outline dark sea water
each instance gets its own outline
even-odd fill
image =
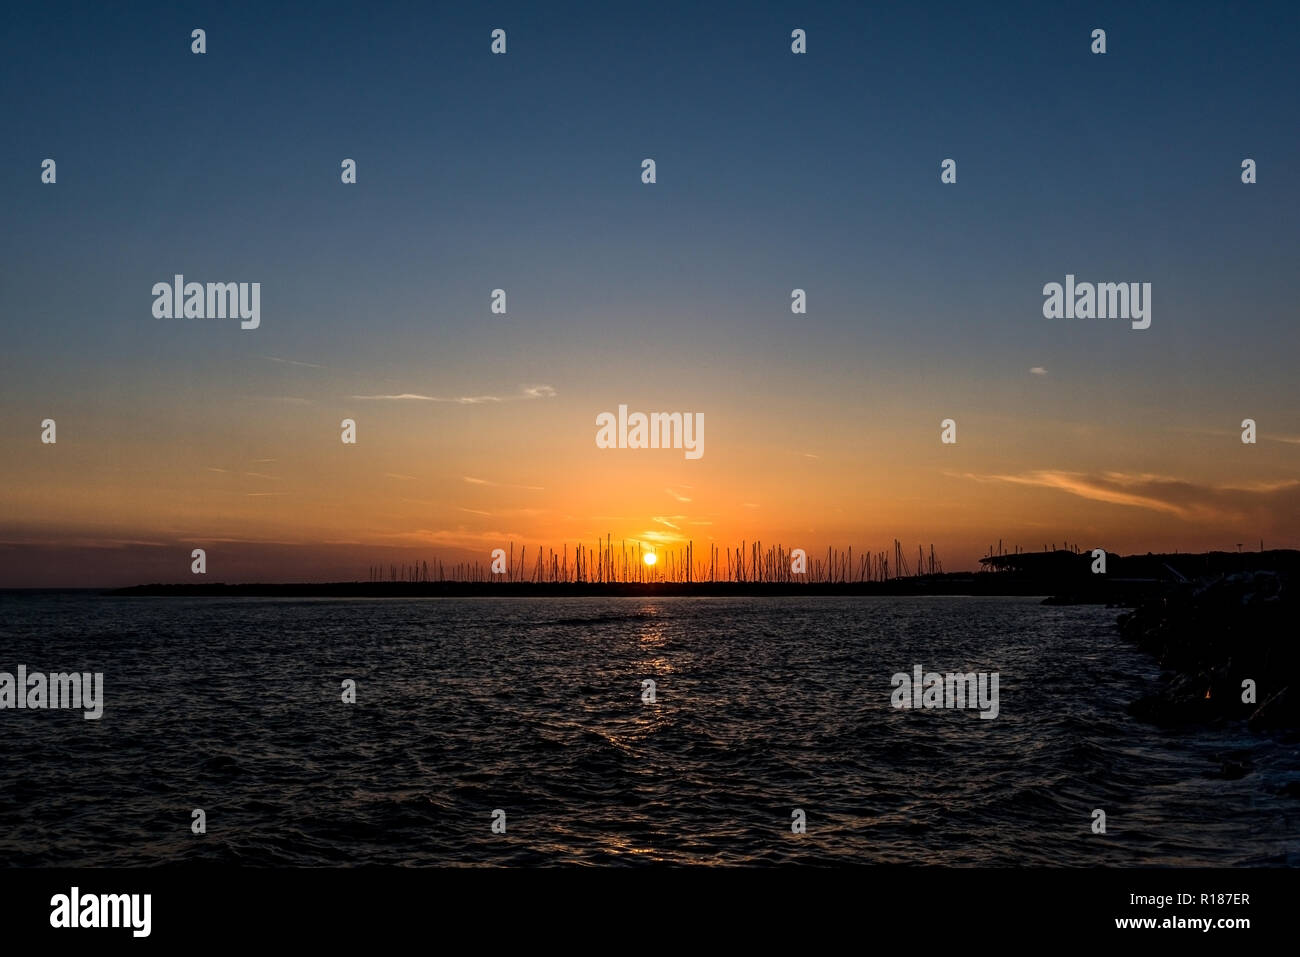
[[[1281,792],[1300,777],[1296,744],[1230,728],[1168,731],[1135,722],[1123,706],[1155,686],[1156,664],[1118,639],[1113,609],[1040,606],[1034,599],[920,598],[313,600],[145,598],[0,593],[0,671],[103,671],[106,703],[101,721],[85,721],[79,711],[0,710],[0,855],[9,866],[86,866],[208,861],[258,865],[635,863],[915,863],[957,865],[1271,865],[1300,863],[1300,801]],[[917,664],[933,671],[998,671],[1000,716],[982,721],[976,711],[894,709],[890,676]],[[191,834],[191,809],[205,809],[208,832]],[[1107,813],[1107,834],[1090,833],[1093,808]],[[341,703],[341,681],[357,681],[357,704]],[[807,834],[790,832],[795,808],[806,812]],[[506,834],[491,832],[493,809],[506,811]],[[656,681],[656,703],[642,703],[642,680]],[[1221,774],[1226,761],[1248,769],[1242,777]]]

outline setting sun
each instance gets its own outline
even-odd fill
[[[653,566],[657,560],[656,553],[650,552],[645,554],[644,559],[644,563],[648,566]]]

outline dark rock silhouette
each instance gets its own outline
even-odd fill
[[[1211,579],[1177,585],[1158,597],[1150,598],[1119,618],[1120,634],[1152,654],[1173,675],[1160,691],[1142,698],[1129,708],[1135,716],[1165,726],[1245,720],[1254,731],[1300,728],[1300,698],[1293,687],[1300,659],[1297,626],[1300,622],[1295,575],[1289,571],[1255,570],[1215,576]],[[1254,687],[1253,702],[1246,690],[1252,682]]]

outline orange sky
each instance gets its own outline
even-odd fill
[[[694,540],[698,554],[756,540],[817,552],[828,547],[890,551],[895,537],[910,551],[932,544],[947,570],[971,569],[991,543],[1035,549],[1064,542],[1119,551],[1175,550],[1300,545],[1300,481],[1290,478],[1299,444],[1265,432],[1257,445],[1242,445],[1238,432],[1094,424],[905,406],[852,414],[772,395],[743,403],[717,394],[706,404],[704,456],[689,461],[680,450],[599,449],[594,415],[618,404],[568,396],[558,388],[523,389],[475,402],[343,398],[251,399],[222,408],[154,407],[128,430],[107,408],[58,415],[58,444],[42,445],[33,426],[20,435],[10,419],[6,441],[15,452],[0,463],[5,495],[3,584],[113,584],[149,580],[189,580],[189,548],[208,549],[211,580],[363,578],[371,562],[486,560],[493,547],[560,547],[605,537],[664,549]],[[358,423],[358,444],[342,444],[338,424],[347,416]],[[957,443],[940,443],[940,419],[957,420]],[[633,395],[632,409],[672,410]]]

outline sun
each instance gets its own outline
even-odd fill
[[[656,565],[657,557],[654,552],[647,552],[644,556],[643,561],[648,566]]]

